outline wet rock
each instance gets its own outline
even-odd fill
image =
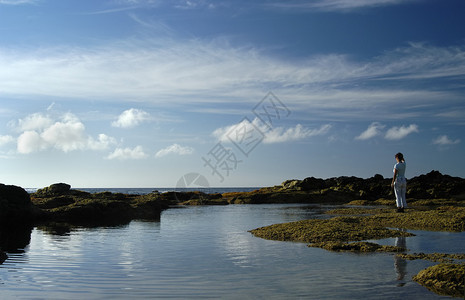
[[[375,243],[369,242],[359,242],[349,243],[337,241],[329,241],[327,242],[323,242],[310,244],[309,247],[317,247],[322,248],[326,250],[337,252],[397,252],[402,252],[407,250],[401,247],[396,246],[392,246],[380,245]]]
[[[372,239],[378,239],[390,237],[412,236],[412,234],[402,231],[389,229],[380,224],[371,223],[366,217],[335,217],[327,220],[315,219],[272,225],[255,229],[250,231],[254,235],[266,239],[284,241],[304,242],[308,243],[337,242],[362,241]]]
[[[439,264],[423,270],[413,277],[413,280],[419,283],[437,294],[457,297],[461,297],[465,296],[465,264]]]
[[[31,202],[30,195],[22,188],[17,186],[0,184],[0,223],[13,222],[18,223],[25,222],[29,221],[33,214],[33,207]]]
[[[5,252],[1,251],[1,248],[0,251],[0,264],[2,264],[8,257]]]
[[[449,263],[453,263],[460,260],[465,260],[465,254],[461,253],[454,254],[442,253],[418,253],[408,254],[404,253],[402,254],[398,254],[397,256],[403,259],[410,260],[415,260],[419,259],[432,261],[434,262]]]

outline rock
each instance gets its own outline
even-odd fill
[[[42,189],[40,189],[35,193],[38,197],[51,196],[66,195],[70,193],[71,185],[64,183],[56,183]]]
[[[324,180],[320,178],[310,177],[308,177],[306,178],[300,182],[299,187],[300,185],[301,190],[305,191],[316,190],[320,190],[325,188],[326,186],[325,180]]]
[[[281,184],[283,189],[297,189],[298,185],[301,181],[299,180],[293,179],[291,180],[287,180],[285,181]]]
[[[32,195],[32,202],[38,211],[36,220],[43,222],[68,222],[73,224],[86,225],[107,225],[124,224],[131,220],[136,218],[145,219],[159,219],[161,211],[167,208],[170,203],[161,196],[164,194],[152,193],[145,195],[137,195],[106,192],[102,192],[93,194],[77,190],[70,190],[70,186],[66,184],[56,184],[40,190]],[[199,193],[190,192],[196,195]]]
[[[17,186],[0,184],[0,223],[15,222],[15,223],[28,222],[33,214],[33,209],[31,201],[30,196],[23,188]]]
[[[5,252],[4,252],[0,250],[0,266],[8,257]]]
[[[460,297],[464,296],[465,269],[465,265],[461,264],[439,264],[423,270],[413,277],[413,280],[419,283],[435,293],[442,295],[446,295],[456,297]]]

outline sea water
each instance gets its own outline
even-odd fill
[[[311,248],[303,243],[272,241],[256,238],[247,231],[261,226],[312,218],[324,217],[323,212],[335,206],[292,204],[264,204],[256,205],[198,206],[168,209],[162,212],[159,223],[136,220],[124,225],[114,227],[76,228],[69,230],[65,228],[34,227],[20,249],[8,249],[8,258],[0,267],[0,299],[184,299],[188,298],[207,299],[388,299],[436,299],[449,298],[436,295],[413,281],[412,276],[434,263],[422,260],[397,262],[394,254],[384,253],[359,254],[330,252],[319,248]],[[405,238],[405,243],[410,252],[433,252],[456,253],[463,252],[465,233],[412,231],[417,236]],[[382,239],[379,243],[391,245],[396,244],[396,239]]]

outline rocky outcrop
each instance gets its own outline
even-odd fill
[[[392,178],[384,178],[381,174],[377,174],[372,177],[367,179],[346,176],[324,179],[309,177],[302,180],[290,180],[284,182],[279,186],[275,187],[276,190],[318,192],[323,193],[328,190],[339,192],[344,192],[354,200],[374,200],[382,198],[393,198],[393,191],[390,185]],[[465,198],[465,179],[442,174],[438,171],[433,170],[427,174],[414,177],[408,180],[407,189],[407,197],[418,199],[430,199],[449,198],[453,197],[460,198]]]
[[[8,254],[7,256],[6,253],[1,250],[3,249],[0,249],[0,265],[4,263],[3,262],[8,258]]]
[[[392,178],[385,178],[381,175],[377,174],[367,179],[351,176],[344,176],[325,179],[309,177],[302,180],[294,179],[285,181],[280,185],[263,188],[250,192],[246,192],[218,194],[207,194],[200,192],[174,192],[160,193],[156,192],[146,195],[130,195],[106,192],[93,194],[72,189],[70,185],[65,183],[57,183],[39,190],[30,195],[20,187],[0,185],[0,223],[10,220],[45,220],[83,222],[109,220],[130,220],[136,218],[154,218],[159,217],[161,211],[172,205],[254,204],[271,203],[297,203],[356,204],[360,205],[373,204],[392,205],[394,198],[393,190],[390,185]],[[465,204],[465,179],[442,174],[434,170],[429,173],[409,179],[407,185],[407,197],[410,204],[415,202],[419,205],[452,205],[456,203]]]
[[[0,266],[8,257],[5,252],[3,252],[0,248]]]
[[[438,265],[432,266],[421,271],[413,277],[413,280],[428,288],[430,290],[438,294],[456,297],[463,297],[465,289],[465,264],[440,264]]]
[[[39,212],[37,216],[38,221],[70,222],[75,223],[84,223],[87,225],[94,225],[100,223],[107,225],[127,222],[133,219],[159,219],[161,211],[172,205],[183,204],[193,205],[218,204],[222,197],[221,194],[207,194],[200,192],[176,192],[158,193],[156,191],[146,195],[134,195],[118,193],[104,192],[92,194],[87,192],[71,189],[70,184],[58,183],[39,190],[31,195],[32,202]]]
[[[169,207],[169,203],[160,198],[158,193],[153,193],[146,195],[130,195],[119,193],[102,192],[93,194],[76,190],[72,190],[70,185],[62,183],[58,183],[39,190],[35,193],[31,194],[31,200],[35,207],[41,212],[37,214],[38,221],[47,221],[81,223],[92,224],[103,223],[108,224],[123,223],[135,218],[150,219],[155,219],[159,218],[161,211]]]
[[[365,179],[352,176],[344,176],[325,179],[309,177],[302,180],[294,179],[284,181],[281,185],[263,188],[255,191],[243,193],[229,193],[223,194],[223,199],[233,204],[246,203],[256,204],[263,203],[326,203],[331,204],[356,202],[362,204],[379,204],[391,201],[382,199],[395,199],[391,184],[392,178],[384,178],[381,174],[377,174],[372,177]],[[430,173],[409,179],[407,185],[407,197],[410,202],[422,199],[423,203],[435,204],[439,201],[424,201],[430,199],[443,199],[436,204],[444,205],[445,201],[451,201],[455,202],[465,200],[465,179],[444,175],[437,171],[432,170]]]
[[[31,202],[30,195],[22,188],[17,186],[0,184],[0,224],[8,223],[11,222],[16,223],[25,222],[30,220],[33,214],[33,207]]]
[[[39,197],[47,197],[61,195],[66,195],[70,193],[71,189],[71,185],[64,183],[56,183],[47,187],[37,190],[38,191],[34,194]]]

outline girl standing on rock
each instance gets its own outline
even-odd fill
[[[406,164],[402,153],[398,152],[395,156],[397,162],[394,166],[394,173],[391,185],[394,189],[395,194],[396,198],[397,212],[404,212],[404,208],[407,208],[406,197],[406,180],[405,176]]]

